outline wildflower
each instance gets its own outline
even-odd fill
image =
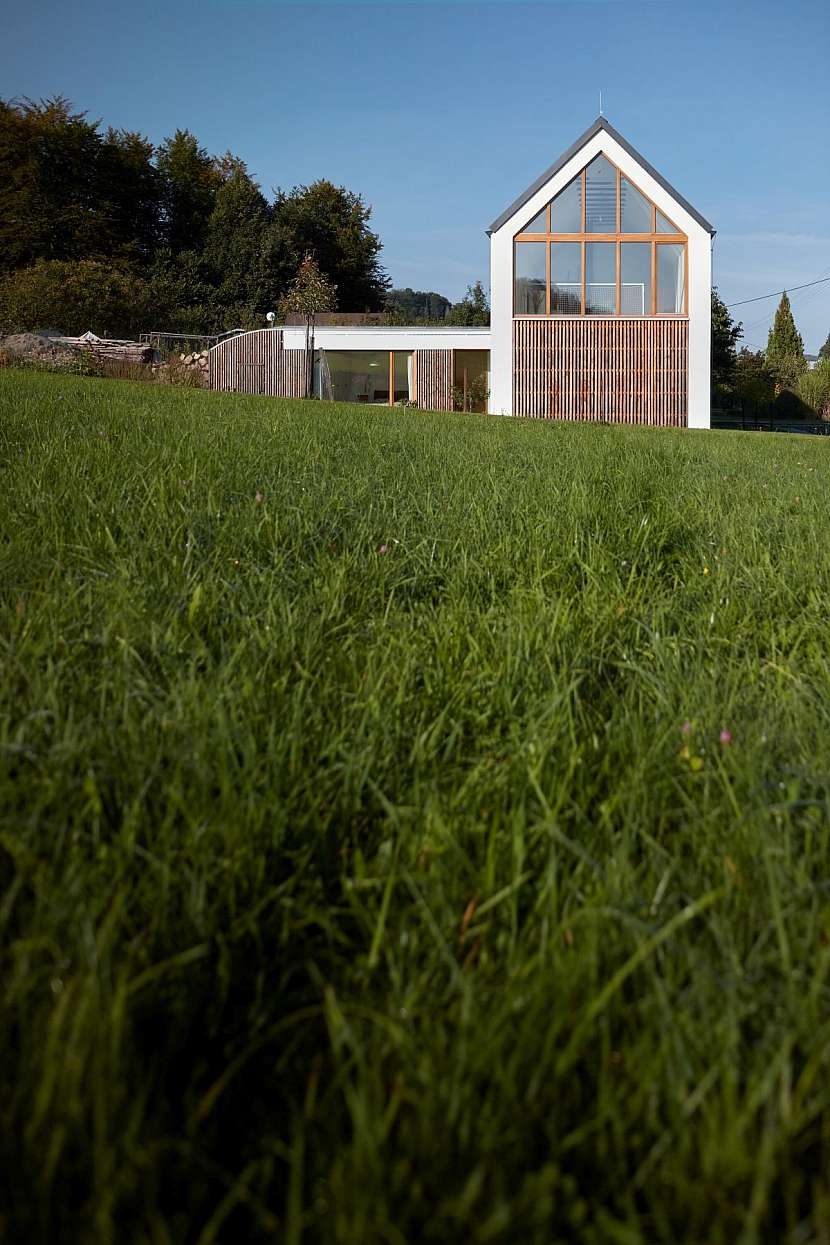
[[[692,724],[689,720],[685,720],[681,727],[681,732],[684,736],[688,737],[692,732]]]
[[[726,728],[720,731],[719,741],[723,747],[729,746],[732,743],[733,739],[731,732]]]
[[[257,491],[255,495],[255,503],[259,505],[263,504],[264,500],[264,496],[261,492]]]
[[[379,546],[378,553],[382,555],[388,553],[388,544],[384,543]]]

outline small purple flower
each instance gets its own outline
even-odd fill
[[[725,747],[730,745],[733,740],[732,734],[727,728],[720,731],[719,740],[720,744]]]
[[[379,546],[378,553],[382,555],[386,554],[388,551],[388,544],[384,543]]]
[[[680,729],[683,736],[687,737],[691,735],[692,731],[692,726],[691,722],[687,718],[683,723]]]
[[[264,496],[261,492],[257,491],[255,495],[255,503],[260,505],[264,503]]]

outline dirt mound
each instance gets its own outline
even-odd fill
[[[80,352],[80,348],[57,338],[43,334],[25,332],[16,334],[0,339],[0,349],[13,357],[43,363],[64,364],[74,359]]]

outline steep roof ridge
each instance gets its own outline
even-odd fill
[[[496,219],[486,232],[490,235],[499,229],[518,211],[597,134],[604,130],[632,157],[645,172],[649,175],[699,224],[712,236],[717,231],[604,117],[600,116],[545,172]]]

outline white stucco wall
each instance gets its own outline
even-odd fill
[[[711,236],[606,130],[595,135],[540,189],[516,213],[491,235],[491,388],[490,411],[499,414],[512,414],[513,237],[528,222],[597,155],[603,152],[621,169],[688,238],[689,397],[688,422],[690,427],[710,427],[710,360]]]

